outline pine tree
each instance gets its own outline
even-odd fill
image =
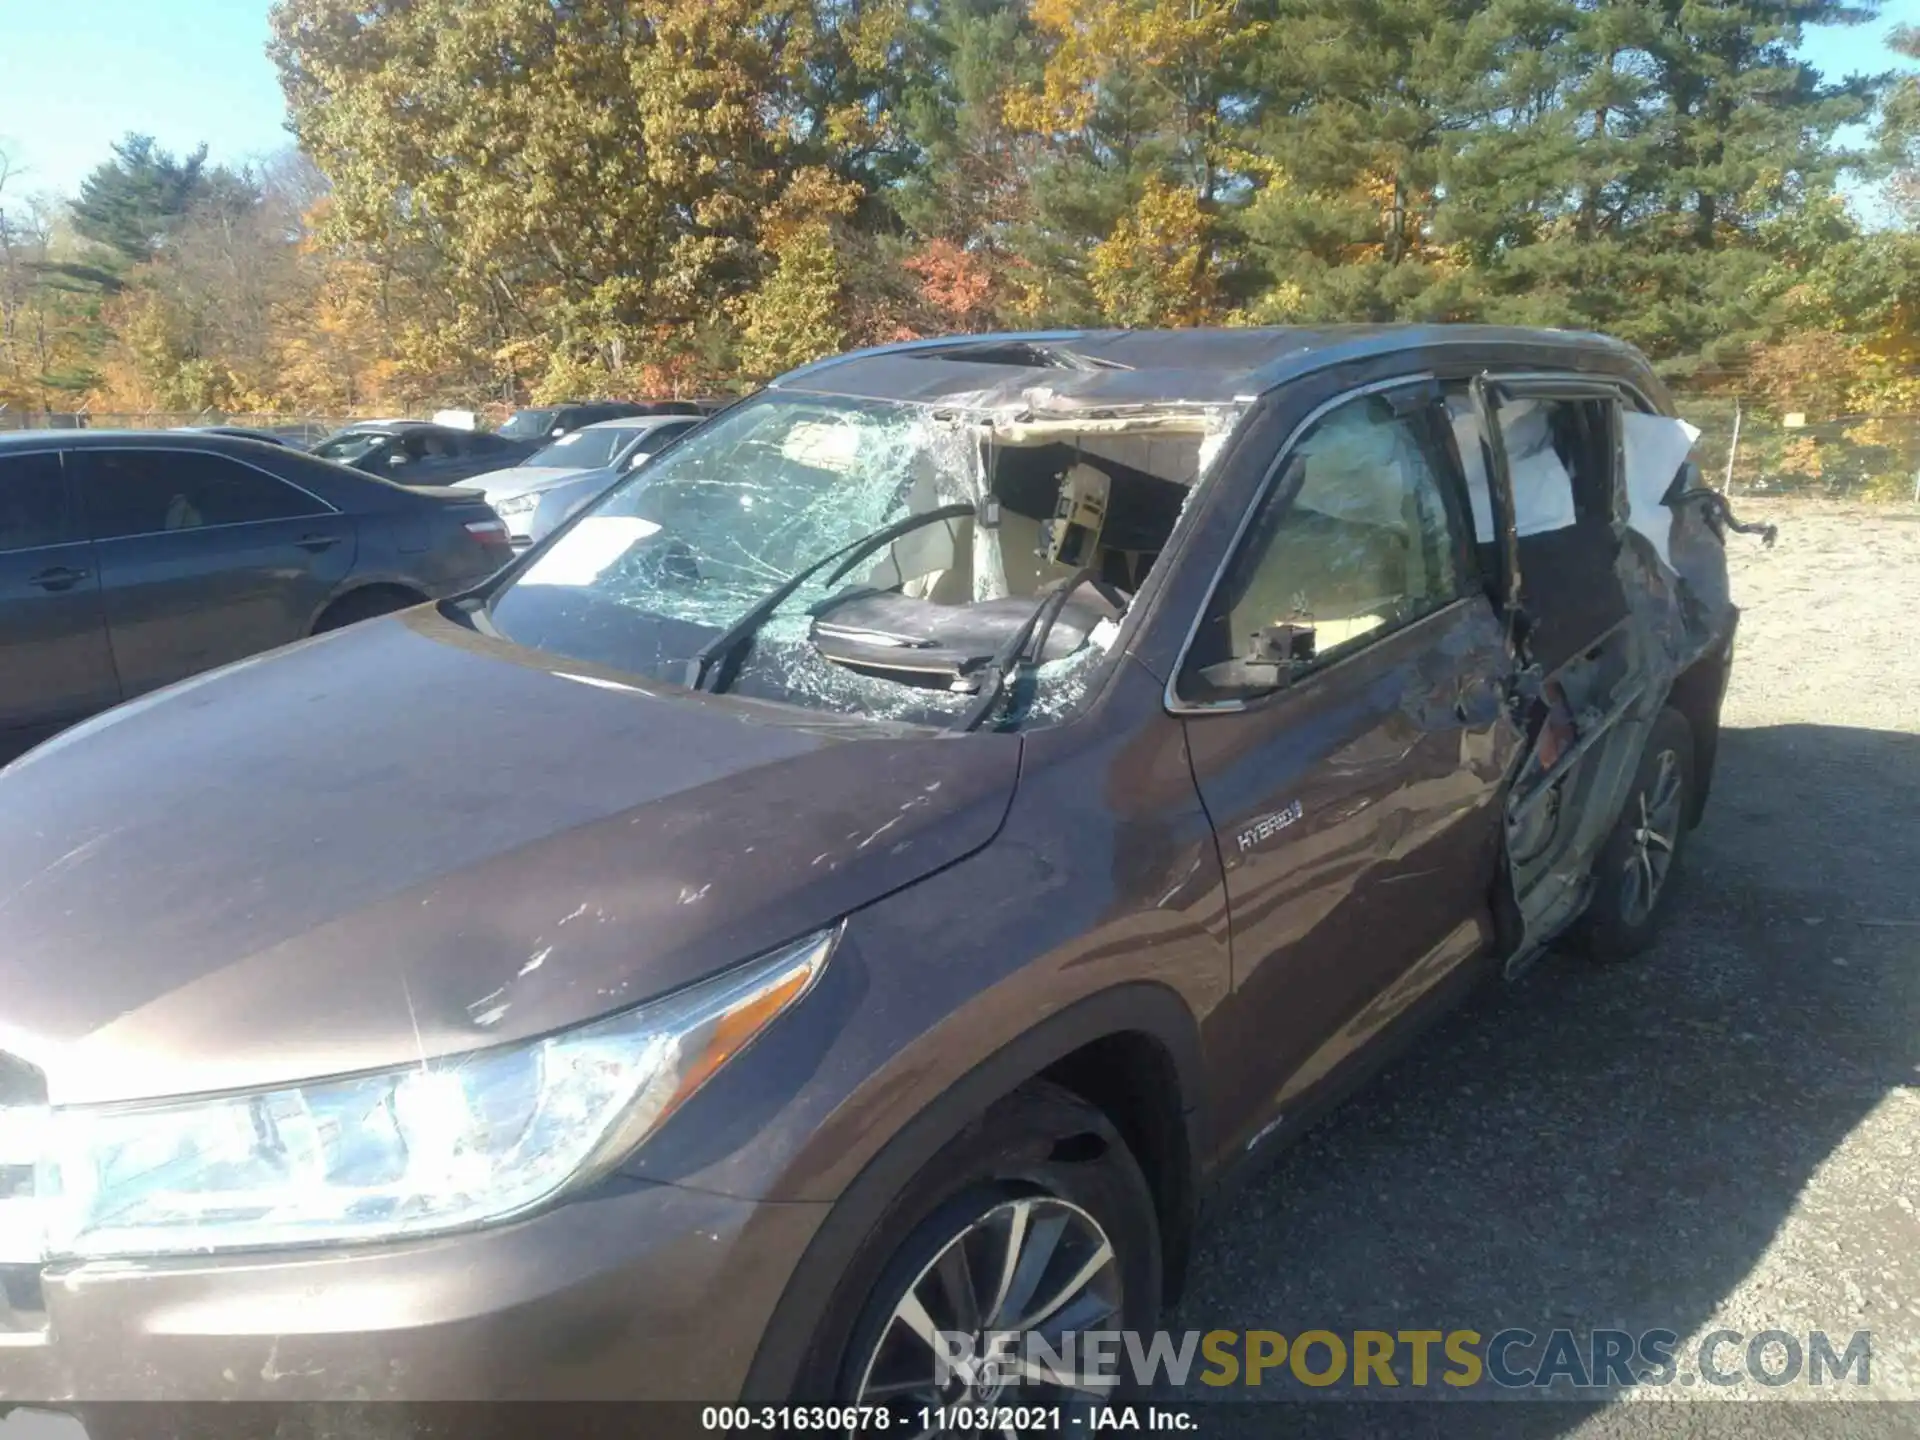
[[[1272,170],[1240,221],[1251,258],[1269,287],[1254,313],[1270,320],[1377,320],[1448,313],[1457,265],[1443,250],[1436,224],[1445,202],[1444,171],[1469,114],[1469,87],[1477,72],[1467,49],[1468,24],[1479,6],[1467,0],[1271,0],[1272,38],[1253,63],[1259,99],[1258,146]]]
[[[157,147],[151,136],[131,134],[113,146],[113,159],[102,163],[82,182],[78,199],[71,206],[72,225],[79,236],[107,247],[124,264],[142,264],[152,259],[173,229],[196,207],[221,206],[245,210],[258,200],[258,190],[244,178],[222,168],[207,168],[207,146],[203,144],[181,160]]]
[[[1829,84],[1795,55],[1804,26],[1860,18],[1860,7],[1815,0],[1593,0],[1561,39],[1566,71],[1556,106],[1541,118],[1541,190],[1529,208],[1534,232],[1521,243],[1487,253],[1493,318],[1579,326],[1615,332],[1658,355],[1725,359],[1766,334],[1773,321],[1764,277],[1773,260],[1766,247],[1770,225],[1829,196],[1850,157],[1834,146],[1836,132],[1870,114],[1876,82],[1858,77]],[[1466,151],[1496,142],[1481,130]]]

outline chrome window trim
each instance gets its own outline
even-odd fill
[[[217,458],[254,471],[275,483],[300,493],[322,508],[319,514],[196,526],[189,530],[169,530],[121,533],[102,537],[91,536],[91,519],[85,515],[84,497],[76,487],[75,494],[81,501],[82,518],[87,520],[89,543],[106,544],[126,540],[199,533],[277,523],[289,520],[314,520],[346,514],[296,482],[290,481],[250,461],[221,452],[186,446],[152,446],[107,445],[101,446],[68,447],[67,454],[95,453],[147,455],[165,453]],[[78,487],[82,477],[71,476],[71,483]]]
[[[1658,415],[1665,414],[1634,382],[1621,378],[1574,371],[1527,371],[1501,372],[1489,367],[1486,371],[1496,384],[1517,384],[1540,385],[1569,384],[1589,390],[1607,390],[1629,393],[1647,413]]]

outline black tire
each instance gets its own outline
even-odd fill
[[[1616,963],[1641,954],[1655,937],[1672,896],[1688,834],[1694,799],[1695,749],[1690,725],[1679,711],[1667,707],[1656,718],[1621,813],[1595,864],[1595,891],[1571,938],[1582,953],[1598,963]]]
[[[425,596],[396,588],[375,587],[352,592],[338,599],[324,611],[314,625],[313,633],[318,635],[369,619],[403,610],[424,602]]]
[[[1019,1296],[1004,1279],[1005,1238],[1019,1231],[1033,1241],[1054,1229],[1059,1236],[1027,1289],[1034,1306],[1099,1260],[1094,1239],[1107,1241],[1113,1255],[1078,1299],[1046,1321],[1063,1329],[1151,1330],[1158,1320],[1162,1282],[1161,1244],[1152,1193],[1138,1163],[1105,1115],[1058,1086],[1036,1081],[996,1104],[957,1137],[909,1183],[864,1241],[831,1303],[797,1387],[799,1398],[829,1398],[840,1403],[884,1403],[871,1388],[893,1377],[918,1375],[918,1357],[896,1313],[911,1289],[928,1298],[937,1329],[960,1329],[959,1317],[943,1307],[953,1298],[947,1252],[964,1235],[959,1251],[979,1268],[975,1295],[997,1295],[1010,1312]],[[947,1404],[1060,1404],[1068,1408],[1087,1399],[1085,1394],[1044,1387],[1001,1388],[984,1376],[971,1388],[958,1377],[938,1396]],[[1099,1397],[1099,1403],[1122,1403],[1136,1393],[1126,1383]],[[892,1403],[914,1416],[925,1396],[895,1395]],[[933,1351],[925,1350],[928,1391],[934,1383]]]

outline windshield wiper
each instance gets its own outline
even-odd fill
[[[1037,664],[1053,627],[1067,602],[1079,587],[1094,579],[1095,571],[1084,567],[1041,599],[1027,618],[1001,645],[983,670],[981,686],[972,705],[955,720],[952,729],[963,734],[977,729],[998,705],[1011,678],[1028,665]]]
[[[929,524],[975,516],[978,508],[972,503],[956,503],[906,517],[833,552],[799,570],[755,604],[687,661],[686,682],[689,688],[720,693],[728,681],[725,661],[746,644],[775,611],[813,576],[838,562],[841,568],[831,577],[837,580],[862,559],[895,540]]]

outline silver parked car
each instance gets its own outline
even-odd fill
[[[619,478],[705,418],[697,415],[646,415],[617,418],[589,425],[556,439],[519,464],[481,474],[461,483],[461,489],[479,489],[508,527],[513,549],[522,550],[557,524],[556,514],[563,518],[608,490]],[[532,527],[538,511],[544,523],[538,531]]]

